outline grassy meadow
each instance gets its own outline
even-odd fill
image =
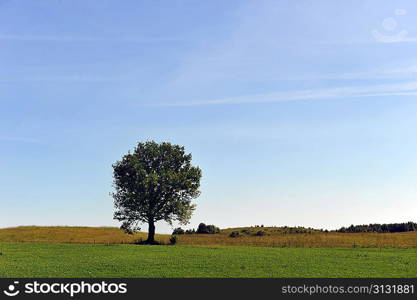
[[[261,228],[265,234],[257,237],[256,233],[260,228],[234,228],[222,230],[221,234],[205,234],[177,235],[177,245],[146,246],[133,244],[137,239],[146,239],[146,232],[128,236],[118,228],[104,227],[100,228],[84,227],[38,227],[27,226],[12,228],[0,229],[0,277],[170,277],[306,277],[417,277],[417,232],[393,233],[341,233],[312,231],[308,233],[289,233],[287,229]],[[170,235],[157,235],[155,239],[168,245]],[[244,232],[238,237],[233,238],[228,235],[233,231]]]
[[[80,244],[18,243],[0,243],[0,277],[137,277],[144,278],[213,277],[217,278],[232,277],[411,277],[417,276],[417,251],[413,249],[339,248],[285,248],[234,246],[167,246]]]

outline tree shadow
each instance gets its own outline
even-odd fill
[[[136,240],[134,242],[135,245],[167,245],[163,242],[159,241],[154,240],[156,241],[151,241],[140,239]]]

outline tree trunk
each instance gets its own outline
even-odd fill
[[[153,220],[152,220],[147,224],[149,224],[148,237],[146,242],[149,244],[154,244],[155,242],[154,238],[155,234],[155,225]]]

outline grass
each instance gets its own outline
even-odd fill
[[[0,277],[158,277],[180,277],[303,277],[417,277],[417,232],[376,234],[372,233],[328,233],[313,231],[306,233],[294,233],[294,229],[264,228],[233,228],[223,230],[221,234],[207,235],[178,235],[176,246],[155,246],[133,245],[134,241],[146,238],[146,233],[127,235],[117,228],[105,227],[44,227],[27,226],[12,228],[0,229]],[[167,244],[171,235],[156,235],[156,239]],[[228,237],[231,231],[240,231],[242,236],[235,238]],[[259,229],[265,231],[265,236],[254,236]]]
[[[183,245],[226,245],[230,246],[234,245],[281,247],[342,247],[355,248],[359,247],[374,248],[417,248],[417,232],[407,232],[403,233],[323,233],[301,234],[279,234],[260,236],[243,235],[236,238],[232,238],[225,234],[207,235],[182,235],[178,236],[178,244]]]
[[[355,248],[359,247],[380,248],[417,248],[417,232],[391,233],[342,233],[328,232],[330,233],[312,231],[309,233],[288,233],[288,230],[283,230],[278,227],[250,227],[246,228],[238,228],[224,229],[221,234],[189,235],[177,235],[177,245],[238,246],[295,247],[342,247]],[[118,228],[110,227],[46,227],[25,226],[21,227],[0,229],[0,242],[32,242],[55,243],[113,244],[130,244],[139,239],[146,239],[146,233],[138,233],[134,235],[127,235]],[[155,239],[167,244],[171,235],[157,235]],[[228,237],[231,231],[238,231],[242,233],[240,237],[234,238]],[[254,236],[253,234],[260,230],[265,231],[266,236]],[[250,232],[248,234],[241,232]]]
[[[146,239],[147,234],[142,232],[132,235],[128,235],[118,228],[114,227],[83,227],[61,226],[47,226],[43,227],[39,226],[22,226],[18,227],[0,229],[0,242],[34,242],[57,243],[76,243],[99,244],[129,244],[134,242],[139,239]],[[168,242],[169,238],[169,235],[156,235],[156,239]]]
[[[334,248],[290,248],[223,246],[155,246],[121,245],[63,244],[33,243],[0,243],[0,277],[137,277],[144,278],[213,277],[217,278],[230,277],[413,277],[417,276],[417,250],[413,249]]]

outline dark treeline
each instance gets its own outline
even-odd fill
[[[191,229],[185,230],[180,227],[179,228],[175,228],[172,234],[172,235],[191,234],[216,234],[220,233],[220,230],[217,226],[213,225],[207,225],[203,223],[200,223],[197,229],[198,230]]]
[[[381,224],[358,225],[352,225],[348,227],[343,227],[335,231],[337,232],[348,233],[370,232],[379,233],[387,233],[400,232],[417,231],[417,223],[411,222],[403,223]]]

